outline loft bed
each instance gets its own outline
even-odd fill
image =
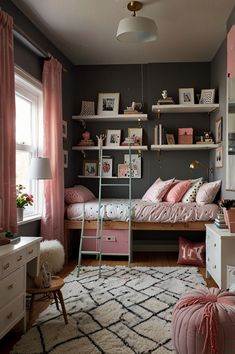
[[[155,203],[145,202],[138,199],[132,201],[133,216],[132,217],[131,228],[134,232],[135,230],[178,231],[205,231],[205,224],[212,222],[215,218],[219,207],[215,204],[209,204],[202,206],[192,203],[177,203],[173,204],[168,202]],[[84,213],[85,225],[85,230],[96,230],[97,223],[96,218],[97,216],[98,200],[93,200],[84,204],[80,203],[70,204],[67,208],[67,218],[64,223],[65,251],[66,262],[68,261],[68,257],[70,242],[70,230],[79,230],[82,226],[83,213]],[[125,200],[106,199],[102,201],[103,213],[104,220],[103,225],[103,230],[128,230],[129,203],[125,203]]]

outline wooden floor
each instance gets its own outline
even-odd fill
[[[140,252],[134,254],[134,258],[131,266],[177,266],[177,253],[170,252],[166,253],[160,252],[162,253],[138,253]],[[14,345],[20,338],[21,334],[17,332],[17,328],[13,330],[0,341],[0,354],[9,354]],[[103,265],[107,265],[112,266],[119,265],[128,266],[126,257],[104,257],[103,261]],[[42,311],[48,306],[49,302],[47,301],[36,301],[35,304],[33,316],[34,321]],[[64,267],[63,271],[59,275],[64,278],[76,267],[77,261],[74,260]],[[83,260],[82,265],[89,266],[94,266],[99,264],[94,258],[87,258]],[[207,287],[217,287],[216,283],[211,279],[205,279],[207,283]],[[199,268],[199,271],[203,276],[205,278],[205,268]]]

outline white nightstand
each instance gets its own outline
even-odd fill
[[[235,266],[235,233],[231,233],[226,229],[221,229],[217,228],[214,224],[206,224],[206,276],[211,275],[214,280],[220,288],[227,289],[227,265]]]

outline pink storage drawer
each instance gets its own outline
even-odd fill
[[[178,144],[193,144],[193,128],[178,128]]]
[[[103,230],[103,243],[102,252],[103,254],[116,255],[128,255],[128,230]],[[83,242],[83,250],[86,251],[98,251],[99,245],[99,240],[93,239],[84,239]],[[95,236],[96,234],[96,230],[85,230],[83,235],[90,236]]]

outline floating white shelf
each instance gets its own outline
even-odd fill
[[[72,118],[73,120],[82,121],[104,121],[108,122],[108,121],[112,122],[123,121],[147,121],[147,114],[119,114],[114,116],[112,115],[73,115]]]
[[[173,105],[152,105],[152,111],[156,113],[162,113],[160,114],[169,113],[210,113],[219,108],[219,104],[195,104],[185,105],[179,104],[175,104]]]
[[[151,145],[151,150],[155,150],[158,151],[162,150],[169,151],[176,150],[174,151],[185,150],[208,150],[215,149],[220,145],[216,144],[174,144],[170,145]]]
[[[102,177],[102,179],[129,179],[129,177],[123,177],[114,176],[110,177]],[[90,176],[78,175],[79,178],[86,178],[84,179],[88,178],[91,179],[89,178],[96,179],[100,177],[98,176]],[[133,177],[130,179],[140,179],[140,177]]]
[[[72,149],[73,150],[83,151],[94,150],[99,150],[99,147],[97,146],[73,146]],[[115,150],[120,151],[118,150],[127,151],[129,150],[129,146],[103,146],[103,150]],[[131,146],[131,150],[133,151],[137,151],[141,150],[142,151],[146,151],[148,150],[148,146],[144,145],[140,145],[142,146]]]

